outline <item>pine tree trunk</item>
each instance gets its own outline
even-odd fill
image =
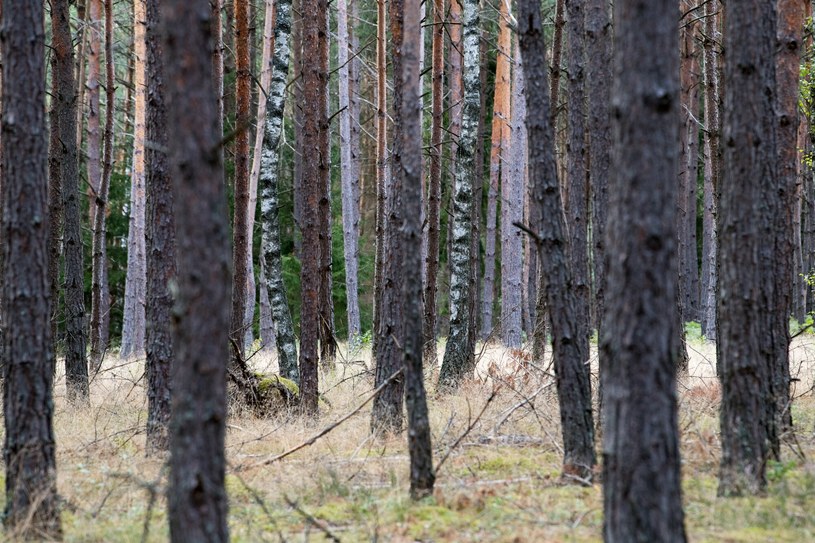
[[[463,55],[462,75],[464,96],[461,119],[461,132],[456,148],[455,171],[455,184],[453,193],[452,242],[450,257],[450,331],[445,351],[439,382],[440,388],[455,388],[472,373],[474,366],[473,352],[469,350],[471,344],[469,340],[470,324],[469,314],[472,296],[470,263],[472,230],[471,226],[473,186],[480,179],[475,179],[477,170],[474,159],[480,102],[479,54],[480,28],[479,6],[477,0],[463,0],[463,12],[462,17],[463,37],[461,44]]]
[[[51,23],[52,27],[51,48],[53,52],[51,58],[51,108],[49,112],[48,192],[47,196],[49,223],[48,256],[48,282],[50,290],[51,308],[52,313],[50,318],[51,336],[55,346],[51,351],[51,367],[56,371],[56,352],[59,341],[58,327],[59,313],[59,270],[63,216],[62,187],[62,164],[63,155],[60,117],[72,99],[74,91],[73,84],[62,91],[59,74],[67,61],[72,61],[72,39],[69,20],[69,7],[61,5],[57,0],[51,5]],[[73,83],[73,73],[69,83]],[[74,67],[69,63],[69,70]],[[61,27],[59,19],[63,19]]]
[[[424,301],[424,346],[423,357],[428,367],[436,368],[438,362],[436,344],[438,275],[439,268],[442,160],[443,100],[444,88],[443,84],[444,70],[444,20],[445,0],[433,0],[433,18],[431,75],[432,97],[431,101],[432,119],[430,142],[430,169],[426,200],[427,239],[426,246]]]
[[[340,138],[343,241],[345,268],[346,305],[349,349],[357,348],[361,331],[358,288],[358,263],[359,211],[354,184],[355,174],[358,167],[355,163],[356,157],[352,154],[351,129],[354,118],[350,98],[352,90],[351,77],[351,63],[348,56],[355,54],[349,39],[348,24],[348,11],[347,0],[339,0],[337,20],[338,28],[338,45],[339,78]]]
[[[678,335],[676,313],[677,288],[676,227],[679,118],[679,49],[675,0],[657,0],[644,4],[636,0],[617,0],[614,5],[615,36],[614,67],[614,159],[608,234],[608,329],[602,345],[608,361],[604,387],[604,442],[603,446],[604,538],[606,542],[686,542],[681,494],[679,437],[675,376],[677,364],[674,340]]]
[[[421,180],[422,176],[422,132],[420,92],[420,15],[419,0],[392,0],[394,5],[403,9],[403,31],[394,45],[402,50],[400,66],[394,65],[396,95],[402,94],[399,100],[394,100],[395,118],[399,119],[395,140],[394,185],[400,185],[403,222],[402,228],[398,234],[402,239],[402,270],[419,270],[422,264]],[[424,345],[422,315],[422,282],[420,273],[408,273],[400,276],[402,305],[405,384],[405,398],[408,416],[408,447],[410,458],[410,493],[413,500],[432,495],[435,478],[432,462],[431,434],[424,382],[422,355]]]
[[[556,0],[553,43],[552,48],[552,59],[550,89],[550,96],[552,123],[557,133],[558,119],[560,112],[560,88],[563,35],[563,29],[565,25],[565,0]]]
[[[174,348],[172,334],[172,314],[173,296],[170,289],[176,275],[175,219],[174,214],[173,191],[166,152],[168,124],[164,95],[164,72],[163,49],[159,33],[159,0],[146,0],[146,31],[146,141],[151,143],[145,150],[146,180],[146,245],[147,249],[146,292],[146,364],[148,408],[147,431],[147,454],[169,450],[169,428],[171,405],[171,371],[174,361]]]
[[[143,356],[145,349],[146,256],[145,233],[146,200],[145,183],[145,134],[147,98],[145,77],[146,51],[146,0],[135,0],[134,5],[135,107],[132,167],[129,214],[129,222],[126,279],[120,357]]]
[[[58,175],[61,179],[61,194],[49,196],[61,199],[64,219],[63,238],[64,255],[65,341],[65,367],[67,396],[70,401],[88,402],[88,370],[86,354],[86,335],[84,285],[83,248],[80,224],[78,153],[76,142],[77,91],[74,76],[74,59],[70,23],[70,12],[67,0],[58,0],[52,3],[53,68],[55,116],[52,120],[58,128],[58,145],[52,148],[52,157],[59,165]],[[57,304],[58,297],[52,297],[52,303]]]
[[[779,330],[779,321],[788,318],[789,307],[783,304],[784,293],[776,292],[780,236],[788,236],[790,232],[778,232],[778,226],[785,211],[778,178],[778,150],[776,146],[775,88],[776,14],[775,0],[752,0],[725,6],[725,87],[723,129],[727,136],[723,156],[717,231],[719,235],[718,330],[717,364],[722,388],[720,421],[722,451],[719,494],[724,496],[761,493],[766,487],[767,460],[779,450],[776,423],[777,399],[774,376],[775,357],[781,348],[788,349],[787,323]],[[756,306],[765,309],[756,313]]]
[[[100,183],[94,199],[93,226],[93,262],[92,309],[91,328],[93,332],[91,348],[91,359],[94,371],[98,372],[101,367],[109,339],[109,322],[110,300],[108,276],[106,243],[107,237],[107,202],[109,194],[112,170],[114,107],[115,86],[114,85],[112,0],[105,0],[105,27],[106,105],[104,135],[104,151]]]
[[[508,2],[500,2],[498,49],[496,60],[489,173],[489,182],[486,223],[484,278],[481,309],[482,315],[481,338],[486,339],[493,333],[493,311],[495,291],[496,255],[497,206],[500,188],[499,180],[501,176],[502,163],[509,159],[501,153],[507,150],[503,143],[509,141],[509,122],[511,117],[510,104],[510,61],[511,33],[509,26]]]
[[[547,66],[540,5],[535,0],[521,0],[518,4],[518,25],[519,43],[526,81],[536,82],[526,87],[529,174],[534,190],[533,204],[538,207],[539,224],[532,226],[540,239],[541,285],[551,317],[554,346],[554,363],[562,429],[564,457],[564,475],[590,479],[595,462],[594,441],[589,373],[585,364],[589,354],[580,350],[580,342],[575,341],[576,295],[571,286],[572,281],[568,258],[567,240],[555,159],[554,133],[550,108]]]
[[[309,46],[303,48],[302,71],[304,94],[304,107],[303,149],[308,151],[310,157],[303,161],[302,195],[303,199],[302,215],[301,302],[300,344],[301,403],[304,413],[316,416],[318,408],[318,339],[325,340],[322,330],[325,306],[323,297],[325,285],[322,276],[326,272],[323,259],[324,247],[325,225],[323,221],[327,186],[330,157],[327,152],[328,132],[327,99],[328,66],[327,0],[303,0],[303,43]]]
[[[229,354],[230,242],[221,157],[213,152],[220,140],[216,90],[212,75],[212,28],[208,19],[207,0],[161,3],[165,73],[176,75],[167,78],[166,92],[170,173],[173,180],[177,239],[178,290],[174,313],[174,341],[176,357],[172,380],[172,415],[170,435],[170,470],[168,496],[170,539],[175,542],[188,541],[227,542],[228,538],[224,443],[226,415],[226,370]]]
[[[266,272],[266,283],[274,321],[277,328],[276,340],[280,375],[299,383],[300,379],[294,331],[283,279],[279,215],[280,151],[286,86],[289,68],[291,26],[292,22],[292,6],[290,0],[280,0],[276,5],[276,18],[274,28],[274,48],[271,81],[268,90],[266,118],[259,178],[263,232],[262,248],[264,268]]]
[[[1,285],[5,332],[2,341],[5,435],[4,452],[6,497],[4,520],[10,538],[38,539],[60,539],[61,531],[56,483],[56,451],[53,424],[53,388],[51,306],[48,271],[49,241],[47,198],[48,194],[48,149],[45,107],[45,37],[43,3],[12,0],[3,0],[1,42],[6,58],[15,60],[3,63],[2,152],[2,259],[4,263]]]
[[[386,46],[386,5],[385,0],[377,0],[377,30],[376,71],[377,75],[376,100],[376,190],[375,235],[376,239],[374,281],[374,304],[372,353],[378,352],[378,341],[381,323],[383,288],[384,290],[384,257],[386,244],[385,225],[385,218],[388,178],[387,159],[387,69]]]

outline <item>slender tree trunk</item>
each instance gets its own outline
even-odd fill
[[[385,220],[386,201],[388,180],[387,157],[387,69],[386,46],[386,5],[385,0],[377,0],[377,49],[376,54],[377,76],[376,105],[376,224],[375,232],[376,236],[374,283],[374,307],[372,353],[378,352],[378,345],[379,331],[381,323],[382,301],[384,286],[384,256],[386,243]]]
[[[338,28],[339,96],[340,120],[340,140],[343,243],[345,266],[346,308],[348,332],[348,343],[350,348],[357,348],[361,331],[358,289],[358,262],[359,212],[356,190],[354,186],[354,178],[357,168],[351,142],[351,128],[354,121],[351,100],[352,85],[350,80],[352,64],[349,59],[354,53],[350,43],[348,27],[348,11],[347,0],[339,0],[337,20]]]
[[[453,240],[453,199],[455,180],[457,169],[457,148],[461,131],[464,94],[463,83],[462,0],[451,0],[448,16],[447,31],[449,35],[448,73],[449,97],[448,101],[449,119],[448,138],[450,142],[448,174],[449,182],[445,202],[443,207],[447,212],[446,252],[449,269]]]
[[[675,376],[677,363],[673,340],[677,336],[676,301],[677,297],[676,218],[679,125],[679,54],[675,0],[658,0],[643,4],[635,0],[617,0],[614,5],[615,37],[614,66],[614,137],[615,147],[608,233],[608,329],[602,345],[608,360],[604,391],[605,426],[603,451],[604,539],[608,542],[686,542],[681,495],[679,437]]]
[[[4,450],[6,498],[4,520],[10,539],[60,539],[61,531],[56,483],[56,451],[53,427],[51,305],[48,271],[48,143],[46,138],[45,85],[45,38],[43,2],[4,0],[2,8],[2,35],[0,39],[6,60],[2,67],[3,76],[2,133],[3,150],[2,181],[2,258],[4,265],[1,284],[5,331],[2,342],[5,437]]]
[[[329,99],[329,28],[319,35],[325,43],[319,45],[326,50],[320,53],[320,61],[324,67],[325,75],[320,77],[324,87],[320,89],[321,99],[326,103],[325,107],[326,115],[320,120],[316,151],[320,159],[318,171],[320,184],[320,192],[318,202],[318,221],[320,249],[319,272],[320,276],[319,297],[319,334],[321,366],[326,369],[334,368],[337,346],[334,321],[333,290],[333,274],[332,249],[333,227],[331,209],[331,184],[330,165],[331,161],[330,128],[328,119]]]
[[[145,136],[147,97],[146,82],[146,0],[134,0],[135,106],[133,150],[129,214],[129,222],[126,279],[120,357],[143,356],[145,349],[146,256],[145,235],[146,202],[145,179]]]
[[[168,74],[176,74],[167,79],[168,140],[174,192],[177,240],[178,290],[174,316],[174,342],[177,357],[172,377],[172,415],[170,435],[170,478],[168,494],[170,537],[173,542],[190,541],[227,542],[228,538],[224,443],[226,412],[226,369],[229,356],[228,338],[229,328],[230,248],[225,189],[220,156],[214,152],[220,139],[216,92],[211,70],[212,32],[206,0],[163,3],[161,9],[164,39],[164,66]]]
[[[65,367],[67,396],[70,402],[88,402],[88,370],[86,354],[86,339],[83,252],[79,197],[78,150],[76,146],[77,93],[74,72],[73,46],[71,41],[70,14],[68,0],[57,0],[52,3],[52,34],[54,38],[54,60],[53,77],[57,84],[54,100],[59,111],[55,119],[59,128],[59,146],[52,150],[60,166],[61,194],[64,216],[63,243],[64,248],[65,346]],[[57,298],[53,298],[53,303],[57,304]]]
[[[511,117],[510,104],[510,61],[511,33],[509,26],[508,2],[500,2],[498,47],[496,61],[489,174],[489,182],[486,224],[484,279],[482,299],[482,320],[481,335],[485,340],[493,331],[493,312],[495,289],[496,242],[497,206],[500,188],[499,180],[501,176],[502,164],[505,160],[502,150],[507,150],[503,143],[509,141],[509,122]]]
[[[779,191],[775,106],[776,0],[752,0],[725,6],[725,47],[728,57],[725,67],[725,93],[723,127],[727,136],[724,148],[718,219],[719,246],[718,337],[717,362],[722,389],[720,424],[722,451],[719,494],[724,496],[759,493],[766,488],[766,462],[778,449],[776,418],[778,394],[774,377],[775,358],[781,348],[788,349],[787,324],[779,331],[780,319],[787,319],[789,286],[782,292],[776,292],[777,259],[781,258],[780,237],[790,233],[777,231],[785,202]],[[756,313],[756,307],[765,309]]]
[[[304,103],[309,105],[304,110],[303,149],[309,153],[309,158],[303,161],[302,193],[303,197],[302,219],[301,298],[300,346],[301,402],[304,412],[316,416],[318,408],[318,339],[326,339],[321,332],[321,319],[326,317],[322,311],[325,307],[321,292],[325,287],[322,276],[325,272],[323,254],[325,245],[321,237],[326,235],[321,217],[328,203],[323,201],[326,197],[330,157],[327,152],[328,134],[327,98],[328,67],[327,0],[303,0],[303,43],[309,46],[303,48],[302,67]]]
[[[114,84],[113,45],[113,25],[112,0],[105,0],[105,25],[106,109],[105,117],[103,167],[99,187],[94,199],[93,226],[93,262],[92,307],[91,328],[93,332],[91,346],[91,358],[94,370],[97,373],[101,367],[108,340],[110,301],[107,265],[106,239],[107,219],[107,202],[109,194],[112,169],[114,106],[115,88]]]
[[[234,0],[234,17],[235,23],[234,36],[236,64],[236,127],[234,165],[234,192],[233,237],[233,277],[230,334],[230,341],[232,349],[232,370],[245,367],[244,340],[244,318],[246,306],[248,277],[250,273],[245,263],[251,259],[251,248],[249,244],[249,234],[250,226],[248,222],[250,195],[250,151],[249,122],[250,118],[252,77],[249,53],[249,0]]]
[[[568,197],[566,207],[574,288],[576,292],[576,303],[577,319],[575,323],[576,341],[581,342],[581,352],[589,353],[590,322],[590,303],[591,291],[589,281],[588,232],[588,210],[589,192],[587,172],[587,163],[585,119],[586,112],[585,107],[585,25],[584,0],[566,0],[567,19],[568,73],[568,90],[569,98],[567,154],[567,188]]]
[[[169,450],[169,427],[171,407],[171,369],[174,363],[174,348],[172,334],[172,303],[171,283],[176,277],[175,218],[172,186],[166,149],[168,144],[167,135],[168,128],[164,92],[163,48],[159,34],[159,0],[146,0],[146,31],[146,140],[149,144],[145,152],[147,200],[146,211],[147,282],[146,287],[146,363],[148,407],[147,434],[147,454]]]
[[[51,328],[51,337],[54,345],[50,352],[52,372],[56,370],[56,352],[59,341],[58,329],[59,311],[59,269],[61,250],[61,240],[63,220],[62,181],[62,163],[63,155],[60,117],[71,102],[75,91],[73,86],[72,41],[69,19],[69,6],[60,4],[59,0],[51,4],[51,23],[52,29],[51,46],[52,50],[51,63],[51,108],[49,114],[49,127],[50,135],[48,157],[48,194],[47,198],[49,223],[48,258],[48,282],[50,286],[51,312],[50,324]],[[64,82],[59,78],[65,76],[64,71],[60,73],[67,61],[71,72],[70,85],[63,90],[59,87]]]
[[[518,26],[519,42],[526,80],[537,83],[526,86],[527,116],[526,120],[529,142],[529,176],[534,188],[534,204],[539,208],[539,224],[534,226],[540,241],[541,283],[551,316],[554,345],[554,363],[560,410],[564,450],[564,475],[590,479],[595,460],[589,372],[585,364],[589,354],[580,351],[581,344],[575,340],[576,295],[571,286],[572,281],[568,258],[567,240],[555,159],[554,135],[548,89],[548,74],[540,6],[535,0],[521,0],[518,4]]]
[[[800,307],[797,287],[800,277],[802,265],[797,265],[800,261],[801,224],[800,219],[800,203],[801,183],[798,176],[798,130],[800,121],[798,112],[801,45],[805,12],[803,0],[777,0],[777,18],[776,86],[777,91],[776,126],[778,157],[778,185],[782,201],[781,213],[775,217],[777,230],[776,249],[778,257],[775,261],[777,268],[775,276],[774,314],[777,320],[773,329],[777,339],[773,342],[775,354],[772,360],[772,391],[776,401],[776,426],[780,435],[792,430],[789,357],[789,339],[788,323],[794,307]],[[779,456],[780,450],[773,453]]]
[[[523,75],[520,66],[516,61],[513,76],[511,96],[512,103],[511,120],[511,128],[507,130],[507,145],[504,149],[502,174],[501,237],[501,319],[502,341],[507,347],[516,348],[521,347],[522,325],[523,248],[520,232],[515,224],[523,222],[524,184],[526,156],[523,138],[523,129],[525,110],[523,102]],[[511,45],[507,52],[511,54]]]
[[[261,193],[261,208],[263,227],[262,252],[268,292],[277,333],[276,337],[280,375],[299,383],[300,379],[294,331],[283,279],[279,216],[280,144],[282,134],[286,84],[289,70],[290,40],[292,26],[292,5],[290,0],[280,0],[276,5],[276,16],[274,28],[274,48],[271,81],[268,91],[264,139],[259,178]]]
[[[214,41],[211,58],[212,62],[212,75],[213,81],[216,91],[215,101],[218,113],[218,134],[223,134],[224,102],[224,48],[223,39],[222,16],[223,5],[225,0],[210,0],[211,16],[212,36]],[[218,151],[223,163],[223,147],[221,146]]]
[[[418,270],[422,264],[421,184],[422,174],[422,133],[420,93],[420,15],[419,0],[391,0],[396,4],[403,4],[403,32],[396,46],[401,48],[400,70],[394,65],[397,94],[401,94],[399,104],[394,100],[395,117],[401,120],[397,127],[394,175],[396,184],[401,184],[404,221],[399,235],[403,246],[403,270]],[[419,272],[401,275],[401,294],[404,309],[403,320],[404,369],[405,373],[405,395],[408,417],[408,446],[410,458],[410,493],[412,498],[419,499],[432,494],[435,478],[432,462],[431,436],[422,363],[423,340],[422,321],[422,281]]]
[[[440,375],[439,386],[443,388],[455,388],[474,370],[474,359],[469,339],[471,298],[474,294],[471,288],[470,272],[472,207],[473,185],[481,179],[475,179],[477,170],[474,160],[480,100],[479,56],[480,26],[479,6],[477,0],[463,0],[463,12],[462,17],[463,37],[461,44],[464,59],[462,70],[464,95],[461,119],[461,132],[456,147],[455,184],[453,193],[452,244],[449,258],[451,271],[450,288],[450,330]]]
[[[702,264],[703,268],[701,289],[702,329],[704,336],[714,342],[717,337],[716,295],[718,279],[718,271],[716,259],[718,239],[717,228],[717,195],[720,166],[719,135],[721,125],[719,115],[719,82],[717,60],[716,42],[720,40],[718,17],[719,9],[716,0],[705,3],[704,56],[704,73],[705,93],[704,97],[705,117],[705,126],[704,151],[705,159]]]
[[[445,0],[434,0],[433,7],[432,55],[431,70],[432,102],[432,121],[430,141],[430,166],[426,200],[427,240],[426,247],[424,301],[424,347],[423,356],[427,366],[435,368],[438,362],[436,344],[438,278],[439,265],[442,162],[443,98],[444,88],[443,84],[444,68],[444,20]]]
[[[272,308],[269,297],[269,290],[267,287],[267,276],[266,274],[264,261],[261,257],[259,278],[260,286],[260,293],[259,297],[260,305],[260,330],[261,350],[265,351],[268,349],[269,351],[277,349],[276,329],[272,314]]]

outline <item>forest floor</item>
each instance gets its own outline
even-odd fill
[[[602,529],[602,491],[599,483],[589,487],[563,484],[560,479],[561,456],[557,400],[549,370],[532,367],[523,352],[491,347],[482,350],[478,370],[481,378],[450,396],[429,395],[435,462],[448,456],[438,472],[435,496],[414,504],[408,498],[408,463],[405,434],[384,438],[370,437],[370,404],[313,444],[274,462],[274,457],[297,446],[360,406],[371,395],[370,348],[338,363],[335,371],[321,375],[324,399],[320,421],[307,424],[282,415],[264,420],[234,412],[228,422],[227,447],[231,537],[236,542],[289,541],[500,541],[515,542],[600,541]],[[142,360],[123,362],[111,355],[92,385],[92,409],[79,411],[66,405],[64,378],[58,376],[55,425],[57,434],[59,491],[65,502],[63,517],[66,542],[166,541],[168,532],[163,494],[166,486],[165,460],[144,457],[145,397]],[[718,391],[712,345],[690,338],[691,370],[679,383],[685,514],[690,540],[717,542],[815,541],[815,399],[812,392],[815,369],[815,336],[803,335],[792,346],[794,393],[793,415],[798,433],[784,445],[783,461],[769,466],[769,490],[764,498],[721,499],[716,496],[719,457],[718,426]],[[251,360],[260,371],[275,371],[275,358],[259,355]]]

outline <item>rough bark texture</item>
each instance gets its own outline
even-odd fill
[[[405,39],[404,18],[405,0],[390,0],[389,18],[392,42],[391,61],[396,79],[393,92],[393,148],[390,156],[391,176],[388,188],[384,226],[385,245],[383,255],[381,312],[374,356],[376,362],[375,387],[379,387],[404,366],[404,359],[407,317],[405,313],[407,300],[405,295],[409,287],[405,284],[408,247],[406,233],[407,210],[404,191],[412,188],[405,185],[412,181],[413,168],[421,169],[421,162],[413,165],[412,156],[408,155],[408,164],[402,164],[404,144],[412,145],[411,136],[403,133],[405,122],[411,122],[402,115],[414,108],[413,104],[406,104],[404,72],[410,70],[403,57],[403,43]],[[378,393],[373,402],[371,425],[373,432],[398,432],[403,428],[403,403],[405,380],[404,373],[393,380]]]
[[[493,308],[495,295],[497,210],[500,187],[499,181],[501,172],[503,143],[509,141],[510,101],[510,50],[511,34],[508,18],[508,6],[506,2],[501,2],[499,23],[498,50],[496,60],[490,157],[489,166],[489,183],[487,203],[484,273],[483,279],[481,337],[485,339],[493,333]]]
[[[547,67],[540,6],[535,0],[521,0],[518,4],[518,26],[519,42],[526,80],[533,83],[526,87],[527,116],[526,120],[529,142],[529,176],[534,188],[533,205],[538,206],[539,225],[532,225],[538,236],[541,258],[541,283],[551,316],[554,357],[564,448],[564,476],[575,475],[590,480],[595,460],[594,441],[589,374],[586,364],[588,353],[580,351],[574,328],[576,304],[568,258],[567,242],[555,158],[554,133],[550,108]]]
[[[316,415],[318,407],[318,339],[326,340],[321,332],[324,303],[321,297],[324,269],[323,252],[324,242],[320,236],[325,236],[324,225],[320,219],[327,202],[324,202],[330,158],[327,154],[328,128],[327,108],[328,52],[327,0],[303,0],[303,43],[309,46],[303,48],[302,73],[304,92],[304,103],[309,105],[304,109],[303,148],[310,158],[303,160],[302,196],[303,200],[301,229],[303,234],[301,268],[300,370],[301,378],[301,405],[305,413]]]
[[[56,486],[55,441],[53,428],[51,306],[48,266],[49,227],[47,202],[48,174],[47,170],[48,150],[45,105],[45,37],[43,3],[12,0],[3,0],[1,20],[3,30],[0,40],[4,52],[2,96],[2,214],[2,302],[4,326],[0,356],[3,360],[5,436],[4,451],[6,498],[4,520],[9,535],[30,539],[60,539],[59,505]]]
[[[555,11],[554,30],[552,50],[552,59],[550,89],[551,117],[553,126],[557,128],[560,106],[559,98],[560,94],[561,63],[563,38],[563,29],[565,25],[565,0],[556,0]]]
[[[456,149],[455,181],[453,198],[452,241],[450,257],[450,331],[441,368],[439,385],[443,388],[456,386],[474,370],[474,358],[469,339],[470,323],[469,314],[472,296],[470,263],[472,230],[471,225],[473,184],[482,180],[475,179],[477,170],[474,159],[480,102],[479,55],[480,26],[479,8],[477,0],[464,0],[462,19],[463,31],[462,48],[464,57],[462,70],[464,95],[461,119],[461,131]]]
[[[384,226],[385,222],[386,192],[388,180],[387,157],[387,102],[386,13],[386,5],[385,0],[377,0],[377,34],[376,67],[377,79],[376,102],[376,222],[375,230],[376,236],[374,283],[374,308],[372,352],[377,352],[378,332],[380,327],[382,308],[384,256],[386,241]]]
[[[686,541],[681,497],[679,439],[675,377],[676,359],[674,340],[678,323],[675,317],[677,272],[676,243],[676,176],[679,169],[679,51],[674,0],[654,0],[646,4],[635,0],[617,0],[614,5],[615,36],[613,105],[614,176],[611,182],[607,255],[608,269],[607,325],[601,346],[608,360],[604,377],[604,429],[603,450],[604,538],[606,542],[682,542]]]
[[[424,265],[425,284],[424,293],[424,336],[425,346],[423,355],[427,365],[434,368],[437,366],[436,332],[437,320],[437,303],[440,239],[440,224],[441,202],[443,108],[444,42],[444,18],[445,0],[433,0],[432,60],[431,64],[432,108],[432,122],[430,140],[430,167],[426,198],[427,202],[425,214],[427,222],[426,259]]]
[[[717,329],[716,298],[718,269],[716,259],[718,238],[717,229],[717,193],[719,181],[720,163],[719,137],[721,126],[719,114],[719,73],[716,44],[721,40],[718,23],[720,10],[719,3],[715,0],[705,3],[704,56],[704,77],[705,89],[704,102],[705,112],[704,153],[705,157],[703,231],[701,302],[702,314],[702,331],[706,338],[712,341],[716,340]]]
[[[168,450],[171,400],[171,370],[174,358],[173,338],[171,332],[173,299],[169,284],[176,278],[175,226],[173,192],[166,149],[167,145],[167,117],[164,94],[163,50],[159,34],[159,0],[146,0],[146,141],[150,143],[145,152],[147,200],[146,211],[147,282],[146,287],[146,365],[148,408],[147,431],[147,454]]]
[[[725,6],[725,48],[728,56],[725,64],[724,143],[717,232],[719,236],[718,337],[717,363],[722,389],[720,420],[722,450],[719,495],[756,494],[766,488],[766,463],[778,446],[773,373],[774,358],[781,349],[787,349],[789,340],[785,323],[783,335],[777,328],[782,306],[777,298],[784,295],[776,290],[777,259],[780,255],[776,228],[779,216],[785,213],[784,200],[779,192],[776,143],[775,90],[776,12],[775,0],[751,0]]]
[[[146,0],[134,0],[135,105],[133,149],[129,215],[129,223],[127,253],[127,270],[123,311],[122,336],[120,356],[124,358],[144,355],[145,347],[146,257],[145,233],[146,203],[146,187],[145,183],[146,167],[145,153],[146,99]]]
[[[219,143],[217,102],[211,67],[212,38],[211,11],[207,0],[186,1],[161,4],[166,87],[171,175],[173,180],[177,232],[178,292],[173,313],[176,362],[172,372],[172,401],[170,477],[168,493],[170,535],[173,542],[190,541],[227,542],[228,538],[224,445],[226,410],[226,368],[228,359],[229,301],[231,280],[229,234],[221,158],[217,149]]]
[[[354,54],[349,38],[347,0],[339,0],[337,19],[338,29],[339,94],[340,122],[340,138],[343,244],[345,265],[346,306],[349,345],[353,348],[357,346],[361,332],[358,287],[358,264],[359,210],[356,189],[354,185],[358,166],[355,162],[359,157],[354,156],[351,141],[353,114],[350,99],[353,85],[350,80],[352,64],[348,57]]]
[[[581,343],[581,352],[589,353],[590,319],[590,302],[591,292],[589,280],[588,233],[588,213],[589,193],[587,172],[586,131],[585,114],[585,29],[583,0],[566,0],[567,22],[566,28],[568,53],[568,130],[566,152],[566,191],[568,195],[566,210],[573,283],[576,295],[576,305],[575,340]]]
[[[54,55],[53,76],[57,86],[54,96],[55,106],[59,112],[56,117],[59,133],[59,145],[52,149],[52,160],[56,159],[60,165],[61,187],[62,193],[56,197],[61,198],[64,215],[63,242],[64,252],[65,348],[65,367],[67,396],[69,401],[86,402],[88,397],[88,370],[86,354],[87,333],[85,319],[83,250],[81,230],[78,160],[76,141],[77,92],[74,76],[74,59],[70,28],[69,5],[66,0],[57,0],[52,3],[52,19]],[[57,298],[52,298],[53,304],[57,303]]]
[[[280,375],[300,383],[294,330],[283,281],[279,213],[280,144],[282,132],[285,91],[289,68],[290,44],[292,17],[291,0],[280,0],[276,5],[276,18],[274,28],[274,47],[271,82],[268,90],[266,119],[259,178],[261,193],[261,209],[263,228],[262,250],[268,293],[277,330],[276,334],[279,368]]]
[[[777,339],[773,342],[776,351],[773,358],[772,375],[773,393],[777,401],[776,414],[779,434],[792,430],[790,390],[789,345],[788,321],[793,312],[793,287],[798,285],[802,266],[795,265],[800,259],[801,226],[800,221],[800,199],[801,181],[798,176],[799,81],[802,33],[804,24],[805,4],[804,0],[777,0],[778,24],[777,30],[776,71],[777,104],[776,109],[778,162],[778,186],[782,201],[782,211],[776,218],[777,252],[775,280],[774,312],[776,319],[774,330]]]

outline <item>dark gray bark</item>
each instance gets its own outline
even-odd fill
[[[603,447],[604,541],[609,542],[686,542],[681,496],[679,441],[675,377],[677,325],[676,312],[677,277],[676,222],[677,173],[679,169],[679,48],[675,1],[657,0],[644,4],[636,0],[617,0],[614,5],[614,35],[613,137],[614,145],[607,239],[608,284],[606,328],[601,345],[607,359],[604,375],[604,436]]]
[[[177,239],[178,291],[173,315],[176,363],[172,373],[172,415],[170,437],[170,477],[168,493],[170,535],[172,541],[228,542],[224,444],[226,409],[226,368],[229,355],[230,243],[221,158],[218,149],[220,140],[216,93],[212,75],[211,53],[213,46],[208,0],[162,3],[161,12],[166,80],[168,134],[171,174],[173,180]]]
[[[171,332],[173,298],[169,286],[176,276],[175,224],[173,202],[173,192],[167,154],[167,115],[164,97],[163,49],[159,33],[159,0],[146,0],[146,143],[145,154],[146,176],[146,257],[146,365],[148,408],[147,431],[147,454],[168,450],[171,400],[171,373],[174,357],[173,339]]]
[[[521,0],[518,4],[518,24],[519,44],[527,82],[537,82],[526,86],[529,182],[534,186],[532,205],[537,206],[539,223],[531,226],[539,238],[541,286],[551,318],[555,368],[564,448],[564,475],[590,479],[595,460],[590,382],[587,364],[588,353],[581,351],[574,327],[576,304],[568,258],[568,247],[555,159],[554,133],[550,108],[547,66],[540,5],[534,0]],[[538,311],[539,324],[544,312]]]
[[[261,193],[261,213],[263,233],[262,246],[262,258],[266,273],[265,280],[277,332],[276,337],[280,375],[299,383],[300,379],[294,331],[283,280],[279,214],[280,150],[285,99],[285,90],[289,69],[290,43],[292,28],[292,5],[290,0],[281,0],[275,5],[276,13],[274,32],[274,48],[271,83],[268,90],[266,118],[259,181]]]
[[[766,465],[773,452],[778,450],[778,437],[775,425],[777,398],[774,394],[773,367],[779,349],[789,347],[786,322],[783,331],[778,330],[779,311],[785,309],[779,299],[784,295],[776,290],[776,259],[780,258],[777,221],[784,213],[784,200],[779,191],[776,142],[775,91],[776,0],[750,0],[725,6],[725,88],[723,126],[723,156],[717,231],[718,235],[719,287],[717,292],[718,326],[717,363],[722,390],[720,421],[722,451],[719,494],[724,496],[759,493],[766,487]]]
[[[47,203],[48,191],[48,148],[45,105],[45,37],[43,3],[14,0],[3,0],[0,41],[4,55],[2,73],[2,189],[2,300],[4,330],[0,355],[3,360],[3,388],[5,431],[4,451],[6,500],[3,521],[11,539],[60,539],[61,532],[56,482],[56,451],[53,427],[53,384],[50,287],[48,273],[49,224]]]
[[[455,186],[452,201],[453,212],[452,223],[452,240],[450,257],[450,330],[440,374],[439,387],[457,387],[462,380],[471,374],[474,368],[474,358],[469,337],[471,325],[469,314],[472,298],[470,259],[471,253],[473,184],[482,180],[476,178],[475,149],[480,103],[479,53],[480,27],[479,6],[477,0],[464,0],[462,18],[463,32],[462,47],[464,59],[462,72],[464,95],[461,120],[461,131],[456,148]]]

